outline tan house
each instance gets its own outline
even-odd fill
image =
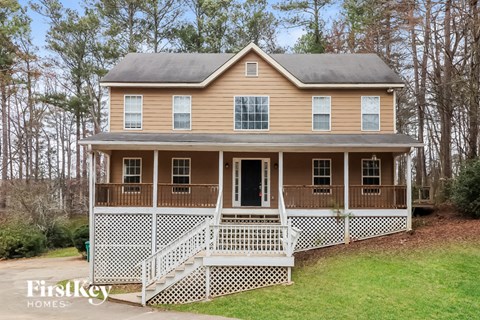
[[[278,283],[290,282],[290,271],[294,264],[293,252],[337,244],[411,229],[411,177],[408,169],[407,185],[398,185],[395,166],[397,157],[406,155],[407,169],[411,166],[410,151],[422,145],[406,135],[396,133],[396,107],[395,90],[404,86],[402,81],[377,55],[267,54],[252,43],[236,54],[191,54],[181,53],[129,54],[103,78],[102,85],[109,88],[109,131],[82,140],[90,153],[91,281],[95,283],[142,282],[143,288],[140,301],[144,304],[189,302]],[[97,182],[93,169],[97,151],[106,154],[108,161],[106,182]]]

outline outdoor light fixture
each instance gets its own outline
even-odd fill
[[[377,160],[377,158],[376,154],[372,154],[372,160],[375,161]]]
[[[275,169],[278,169],[278,163],[275,163],[274,166]]]
[[[228,169],[229,167],[229,163],[227,163],[229,162],[225,163],[225,168]]]

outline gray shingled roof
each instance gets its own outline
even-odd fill
[[[94,145],[99,144],[120,144],[155,145],[222,145],[235,146],[236,144],[247,145],[290,146],[294,147],[299,146],[326,147],[418,147],[423,145],[407,135],[401,134],[288,134],[208,134],[154,133],[112,132],[96,134],[82,140],[81,144],[90,144]]]
[[[102,78],[102,82],[118,82],[149,83],[200,83],[231,58],[234,54],[215,54],[175,53],[130,53],[122,60]]]
[[[291,73],[297,79],[306,84],[403,84],[402,79],[392,70],[375,54],[274,54],[270,56]],[[102,78],[102,82],[119,83],[200,83],[235,55],[233,54],[218,53],[130,53]]]
[[[274,54],[270,56],[279,63],[293,75],[303,83],[318,84],[338,83],[347,84],[371,84],[386,83],[390,84],[403,83],[402,79],[391,69],[375,54]]]

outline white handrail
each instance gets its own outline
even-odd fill
[[[286,210],[283,193],[283,189],[281,188],[279,188],[279,201],[278,205],[279,209],[279,213],[281,225],[287,225],[287,215]]]
[[[146,305],[146,288],[177,268],[189,259],[201,251],[206,250],[209,237],[209,231],[210,219],[207,218],[206,220],[198,224],[192,229],[185,233],[179,238],[173,241],[163,248],[155,253],[151,255],[141,262],[142,270],[142,305]]]
[[[221,190],[219,190],[218,195],[214,217],[215,224],[220,224],[222,210],[223,204],[223,189]]]

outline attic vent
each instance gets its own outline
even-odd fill
[[[249,77],[254,77],[258,76],[258,63],[256,62],[246,62],[246,76]]]

